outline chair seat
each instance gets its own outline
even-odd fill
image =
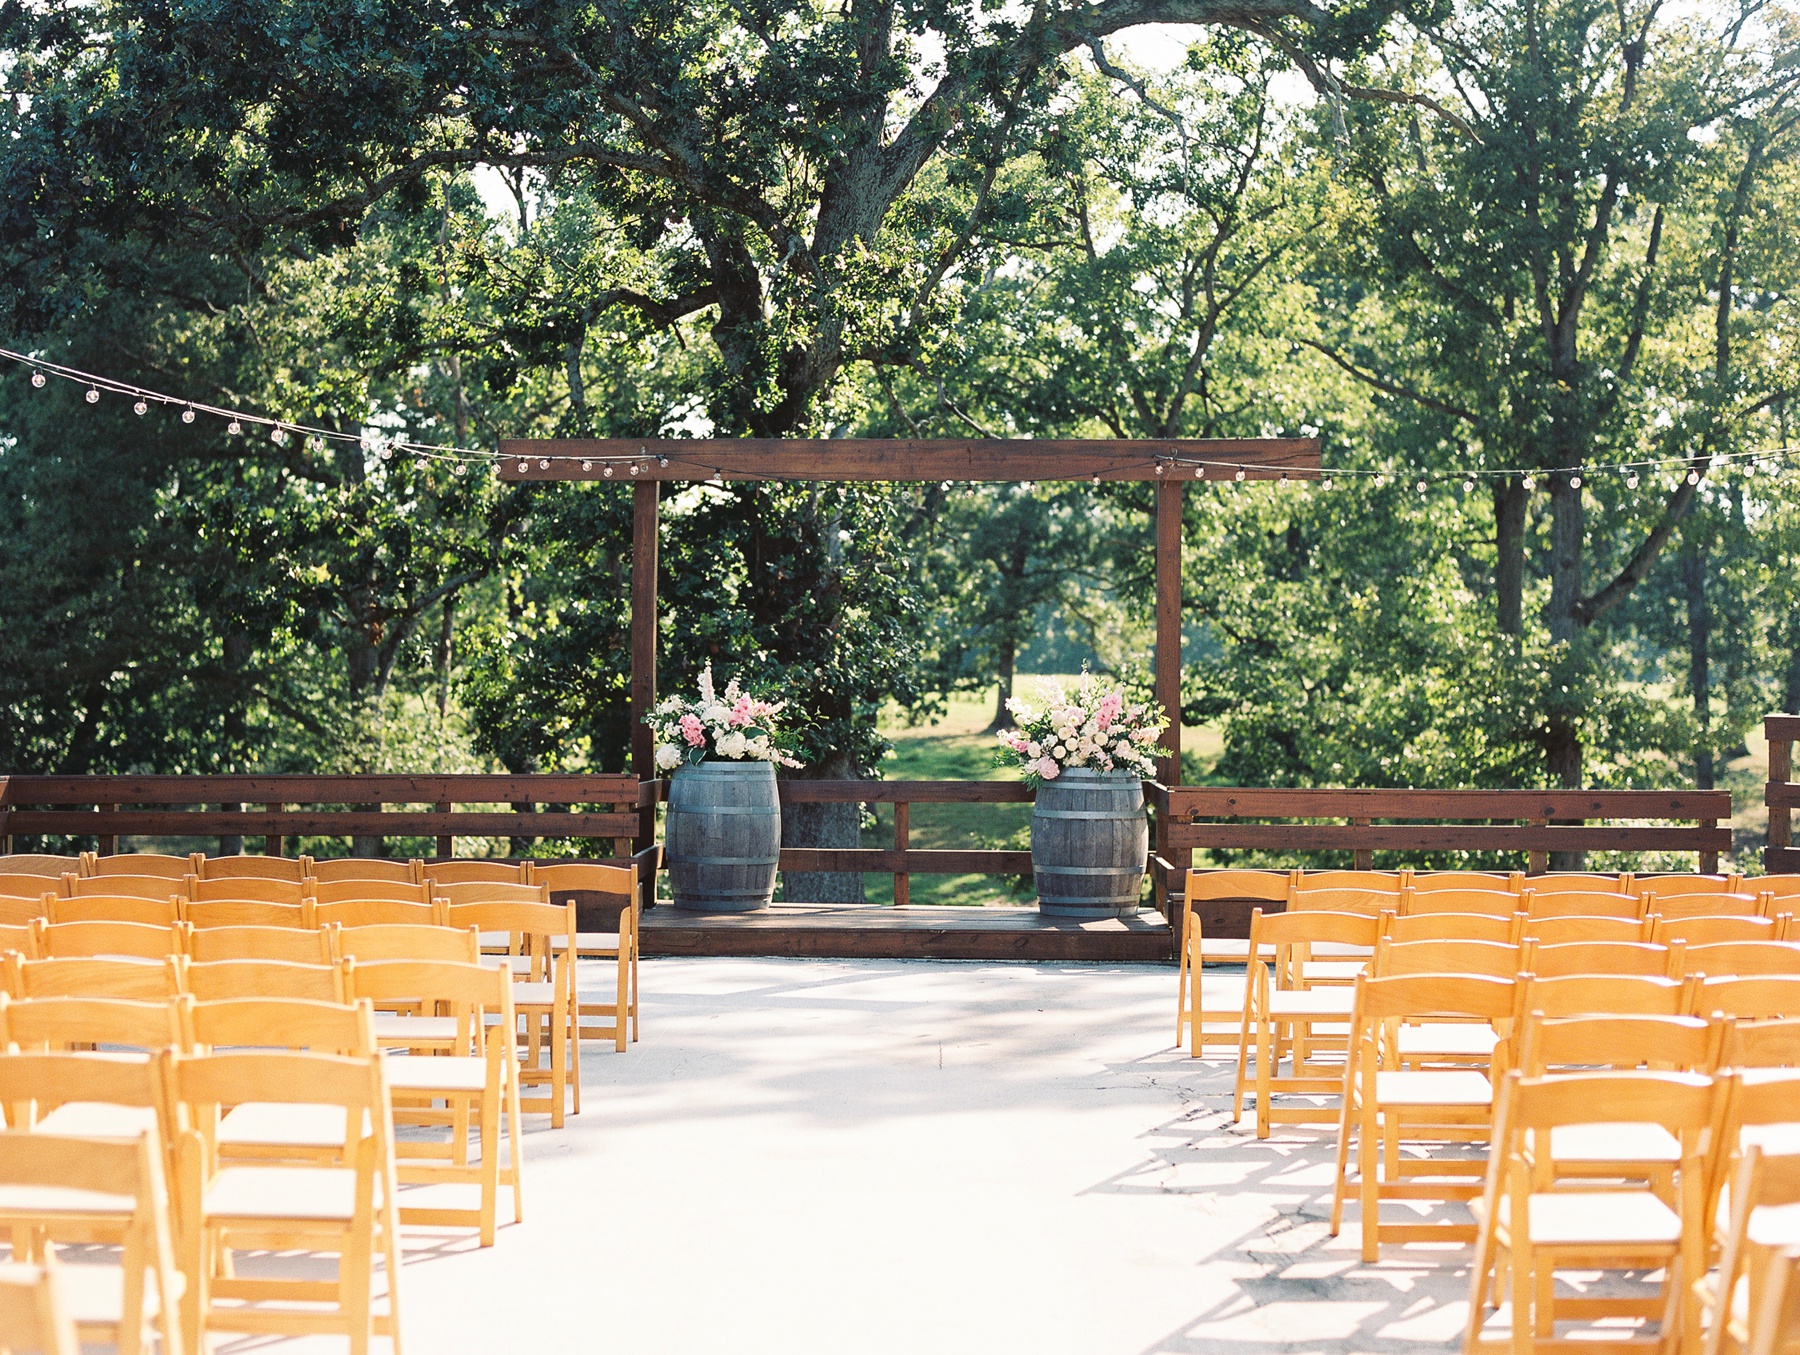
[[[1562,1192],[1534,1194],[1529,1199],[1530,1239],[1533,1245],[1617,1247],[1673,1245],[1679,1241],[1681,1229],[1679,1216],[1654,1195],[1641,1191],[1614,1191],[1610,1192]],[[1500,1200],[1501,1220],[1507,1220],[1509,1200]]]
[[[379,1042],[385,1044],[403,1043],[414,1041],[423,1044],[453,1041],[457,1034],[457,1021],[455,1017],[411,1016],[394,1013],[375,1012],[374,1017],[374,1030]]]
[[[1444,1071],[1384,1071],[1376,1073],[1376,1095],[1378,1103],[1384,1107],[1425,1106],[1488,1107],[1492,1102],[1492,1089],[1487,1076],[1475,1071],[1448,1070]]]
[[[138,1201],[132,1196],[64,1187],[15,1185],[0,1187],[0,1217],[16,1215],[108,1215],[129,1216],[134,1212]]]
[[[1367,969],[1367,961],[1347,960],[1308,960],[1303,967],[1305,977],[1309,980],[1326,980],[1351,981]]]
[[[1470,1057],[1491,1056],[1500,1038],[1490,1025],[1482,1023],[1444,1022],[1421,1025],[1402,1025],[1398,1030],[1397,1047],[1401,1055],[1428,1055]]]
[[[124,1305],[124,1270],[119,1265],[65,1261],[57,1270],[57,1285],[71,1318],[79,1326],[95,1327],[115,1325],[122,1319]],[[145,1317],[153,1320],[160,1311],[160,1299],[155,1271],[146,1270],[142,1288]],[[170,1298],[176,1298],[185,1286],[185,1277],[181,1271],[172,1271],[172,1277],[176,1291]]]
[[[1340,987],[1315,990],[1270,990],[1268,1013],[1274,1019],[1301,1016],[1329,1016],[1350,1017],[1354,1009],[1354,989]]]
[[[1679,1164],[1682,1154],[1680,1141],[1660,1125],[1644,1123],[1594,1123],[1556,1126],[1550,1130],[1551,1156],[1557,1162],[1598,1164],[1625,1163]]]
[[[555,984],[551,981],[535,980],[514,983],[512,989],[514,1008],[539,1007],[548,1008],[554,1005],[557,996]]]
[[[1786,1249],[1800,1246],[1800,1204],[1758,1206],[1753,1209],[1747,1224],[1746,1235],[1749,1241],[1761,1247]]]
[[[464,1056],[447,1057],[414,1057],[390,1058],[385,1066],[389,1088],[397,1092],[480,1092],[485,1088],[487,1080],[486,1063],[483,1059]]]
[[[231,1109],[221,1120],[217,1133],[220,1146],[320,1148],[343,1147],[347,1142],[345,1112],[342,1107],[307,1103],[280,1103],[259,1102],[241,1104]]]
[[[137,1107],[88,1102],[70,1102],[54,1108],[35,1124],[36,1132],[81,1137],[135,1137],[150,1129],[159,1128],[157,1113],[149,1107]]]
[[[207,1220],[250,1222],[274,1220],[349,1221],[355,1217],[356,1172],[349,1168],[234,1166],[222,1167],[206,1190],[203,1207]]]
[[[580,958],[616,958],[621,946],[620,934],[616,932],[608,933],[578,932],[575,938],[575,951]]]

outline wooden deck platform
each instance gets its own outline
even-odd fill
[[[829,958],[899,958],[1137,962],[1174,962],[1174,947],[1169,925],[1160,913],[1146,911],[1135,918],[1086,921],[1046,918],[1030,907],[993,907],[779,904],[761,912],[737,914],[684,912],[664,903],[643,913],[641,948],[644,956],[775,956]]]

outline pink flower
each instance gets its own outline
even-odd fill
[[[1053,758],[1046,756],[1039,759],[1033,768],[1043,780],[1054,780],[1060,775],[1061,768]]]
[[[1116,691],[1108,693],[1100,703],[1095,717],[1099,729],[1105,731],[1120,713],[1123,705],[1122,696]]]
[[[742,728],[752,723],[755,716],[754,704],[748,696],[740,696],[730,712],[729,721],[733,727]]]
[[[700,720],[691,712],[681,717],[679,727],[686,741],[690,746],[699,747],[705,743],[705,732]]]

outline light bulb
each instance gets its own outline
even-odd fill
[[[1279,474],[1278,479],[1278,483],[1284,485],[1288,483],[1289,478],[1287,470],[1283,469]]]
[[[97,388],[90,387],[85,396],[86,402],[90,404],[98,404],[100,397],[100,393]]]
[[[1090,483],[1097,486],[1100,482],[1100,476],[1097,474],[1093,474],[1090,479]]]
[[[148,405],[144,400],[140,399],[134,402],[133,409],[134,413],[139,416],[145,415],[148,410]]]
[[[1163,462],[1157,461],[1154,467],[1154,474],[1159,477],[1165,477],[1167,468]]]
[[[1700,476],[1698,470],[1690,470],[1686,477],[1686,482],[1690,485],[1695,485],[1699,482]]]
[[[530,463],[522,459],[517,466],[517,471],[522,474],[528,472],[530,468]]]
[[[1321,484],[1323,489],[1328,491],[1334,488],[1334,481],[1332,477],[1328,475],[1323,478]]]
[[[1241,482],[1245,479],[1245,471],[1242,467],[1238,467],[1234,474],[1234,481]]]
[[[287,431],[278,424],[272,428],[270,436],[271,441],[279,445],[285,445],[288,439]]]
[[[458,477],[462,477],[467,469],[464,463],[458,461],[452,468],[452,473]]]
[[[670,464],[668,456],[658,456],[658,464],[663,467],[666,467]]]
[[[550,461],[546,458],[544,459],[540,459],[539,468],[545,470],[549,469],[550,465]]]
[[[45,375],[42,371],[33,371],[30,379],[31,384],[34,388],[41,389],[46,385],[47,379]]]
[[[1385,486],[1386,480],[1385,474],[1377,473],[1374,478],[1374,485],[1379,488]]]
[[[608,478],[613,478],[615,475],[615,469],[611,464],[607,464],[603,469],[603,475]]]
[[[1570,487],[1573,489],[1581,489],[1583,482],[1582,477],[1578,474],[1570,476]]]
[[[1194,477],[1197,479],[1204,479],[1206,469],[1204,465],[1196,465],[1194,468]]]
[[[1638,487],[1639,481],[1638,475],[1634,472],[1627,474],[1625,482],[1627,488],[1634,490]]]
[[[429,470],[430,464],[426,458],[420,457],[414,461],[415,470],[422,472]]]
[[[1529,475],[1524,477],[1521,482],[1522,487],[1527,493],[1535,489],[1535,479]]]
[[[633,476],[639,476],[643,468],[638,462],[632,462],[629,467],[629,474]]]
[[[1472,493],[1475,488],[1474,481],[1466,479],[1463,484],[1463,492],[1466,494]]]
[[[228,434],[233,435],[239,435],[243,431],[241,422],[234,417],[228,424],[227,429]]]
[[[591,460],[584,459],[580,464],[580,469],[585,472],[592,470],[592,464]]]
[[[1427,492],[1428,485],[1426,479],[1420,479],[1416,484],[1416,489],[1418,493],[1422,495]]]
[[[181,421],[185,424],[192,424],[196,416],[194,409],[190,406],[182,410]]]

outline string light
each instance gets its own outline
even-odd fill
[[[30,380],[31,385],[37,389],[42,389],[47,383],[47,378],[41,370],[34,370],[31,375]]]
[[[638,462],[632,462],[629,467],[629,474],[633,476],[640,475],[642,468]]]
[[[1428,485],[1426,480],[1422,478],[1417,481],[1416,488],[1417,492],[1422,496],[1427,493]]]
[[[1699,481],[1700,477],[1698,470],[1690,470],[1687,474],[1686,479],[1686,483],[1690,485],[1697,485]]]
[[[1244,468],[1240,466],[1236,469],[1233,479],[1237,482],[1242,482],[1245,478],[1246,474]]]
[[[1155,464],[1154,469],[1154,473],[1157,477],[1161,478],[1166,476],[1167,468],[1166,464],[1159,459]]]
[[[1625,482],[1627,489],[1634,490],[1638,487],[1639,481],[1639,477],[1635,470],[1630,470],[1625,477]]]
[[[195,420],[196,416],[196,412],[190,404],[182,410],[181,417],[181,421],[185,424],[192,424]]]
[[[100,391],[96,388],[90,387],[86,393],[85,398],[87,403],[92,404],[98,404],[100,397]]]
[[[1533,476],[1528,475],[1522,478],[1521,485],[1526,492],[1532,492],[1535,488],[1535,480]]]
[[[551,462],[547,459],[540,459],[539,465],[540,469],[549,470]]]
[[[243,430],[241,422],[234,417],[227,425],[227,433],[234,436],[241,434]]]
[[[1374,485],[1378,488],[1384,487],[1386,482],[1385,474],[1377,473],[1374,478]]]
[[[615,476],[615,467],[609,463],[603,467],[603,475],[609,479]]]
[[[148,404],[144,401],[140,399],[135,402],[133,406],[133,412],[140,417],[146,414],[148,410]]]
[[[1578,490],[1582,487],[1583,482],[1582,478],[1578,473],[1570,477],[1569,483],[1571,488]]]
[[[1466,479],[1463,483],[1463,492],[1466,494],[1473,494],[1475,487],[1473,480]]]
[[[580,468],[584,473],[592,470],[592,464],[591,460],[583,459],[580,464]]]
[[[1333,489],[1334,485],[1334,480],[1329,474],[1322,478],[1321,484],[1322,488],[1328,491]]]
[[[528,461],[522,460],[517,463],[517,468],[518,473],[523,474],[528,472],[530,468]]]
[[[1194,477],[1197,479],[1205,479],[1206,467],[1203,465],[1196,465],[1194,468]]]

